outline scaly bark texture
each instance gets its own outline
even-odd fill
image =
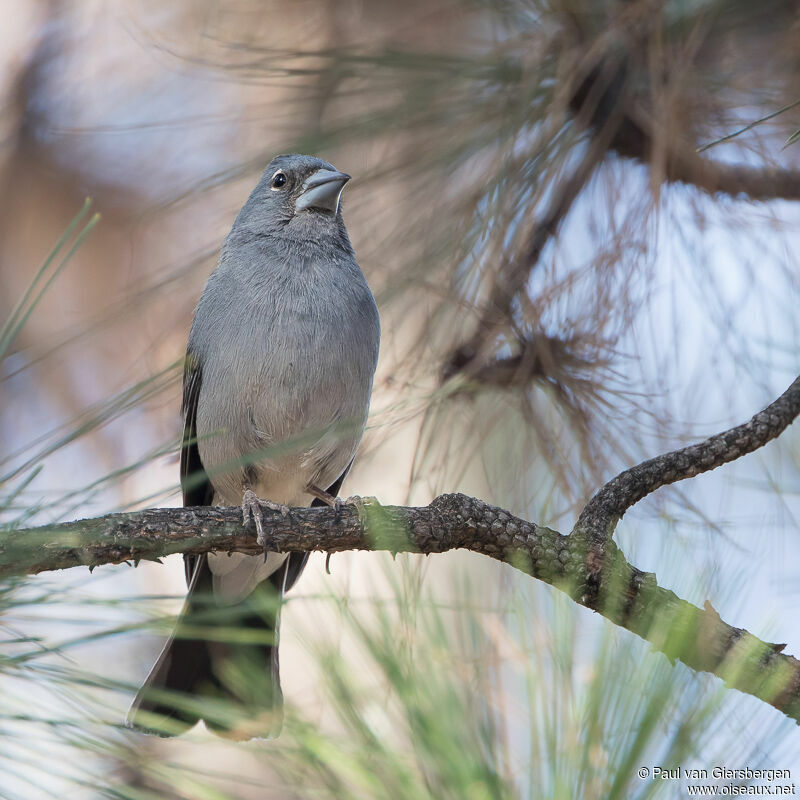
[[[617,523],[627,509],[660,487],[716,468],[754,451],[778,436],[800,413],[800,377],[798,377],[780,397],[745,423],[690,446],[655,457],[621,473],[602,487],[585,506],[573,530],[573,534],[587,535],[602,542],[610,537]]]
[[[756,449],[780,434],[800,412],[800,377],[781,397],[746,423],[698,444],[646,461],[611,480],[590,500],[569,537],[516,517],[499,508],[461,494],[443,494],[426,507],[382,507],[375,502],[359,507],[294,509],[289,517],[268,513],[265,523],[268,550],[285,551],[387,550],[393,552],[439,553],[454,549],[469,549],[510,565],[569,594],[577,602],[651,642],[658,650],[694,669],[715,673],[728,685],[761,699],[800,723],[800,661],[782,652],[784,645],[768,643],[723,621],[708,603],[702,610],[657,584],[656,577],[630,565],[612,539],[614,526],[629,507],[659,487],[716,467]],[[243,529],[240,508],[192,507],[172,509],[153,509],[0,534],[0,576],[30,574],[82,565],[91,567],[131,560],[155,560],[173,553],[200,553],[212,551],[259,553],[252,524]]]
[[[780,652],[784,646],[765,643],[743,630],[725,623],[709,605],[701,610],[658,585],[654,576],[629,565],[611,539],[603,550],[604,570],[600,576],[589,572],[586,547],[581,540],[526,521],[479,500],[458,493],[439,496],[428,507],[385,507],[367,504],[362,515],[347,506],[338,517],[332,508],[295,509],[289,518],[267,516],[265,523],[269,550],[314,550],[332,552],[351,550],[387,550],[393,552],[439,553],[458,548],[469,549],[509,564],[569,594],[576,601],[646,639],[672,659],[678,659],[694,669],[713,672],[729,685],[763,700],[800,722],[800,662]],[[96,566],[130,560],[159,558],[172,553],[201,553],[215,550],[258,553],[253,527],[242,528],[239,508],[200,507],[146,510],[4,534],[0,551],[0,575],[32,573],[81,565]]]

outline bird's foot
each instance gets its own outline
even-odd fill
[[[378,501],[373,497],[363,497],[358,495],[354,495],[342,500],[338,498],[336,499],[340,509],[348,505],[355,507],[360,518],[363,515],[367,505],[375,504]]]
[[[351,496],[345,499],[332,495],[328,492],[321,489],[313,483],[309,483],[306,487],[307,492],[327,505],[335,510],[335,523],[339,522],[341,513],[345,506],[350,505],[355,506],[360,519],[364,516],[365,509],[366,505],[377,504],[377,499],[373,497],[369,497],[363,498],[357,495]],[[325,568],[327,574],[331,574],[330,569],[330,561],[332,553],[327,552]]]
[[[264,556],[266,561],[267,554],[266,541],[263,528],[263,510],[265,508],[274,512],[279,512],[284,518],[290,515],[290,510],[287,505],[275,503],[271,501],[258,498],[256,494],[250,488],[244,491],[241,507],[243,516],[243,526],[247,526],[251,515],[255,523],[257,534],[257,542],[264,550]]]

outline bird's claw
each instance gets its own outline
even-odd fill
[[[241,507],[243,516],[243,526],[247,526],[251,515],[255,523],[257,535],[257,543],[263,548],[265,561],[267,557],[267,545],[263,527],[263,510],[265,508],[274,512],[278,512],[285,518],[290,515],[290,510],[288,506],[283,504],[279,504],[269,500],[260,499],[251,489],[247,489],[244,493]]]
[[[335,522],[337,523],[340,521],[341,513],[345,505],[345,503],[342,499],[337,496],[334,501],[333,507],[335,514]],[[326,564],[326,570],[327,568],[327,562]]]
[[[344,499],[337,496],[330,505],[335,510],[335,520],[338,524],[340,520],[341,514],[344,508],[349,505],[355,507],[360,517],[363,513],[365,507],[372,498],[365,499],[358,495],[354,495]]]
[[[378,502],[374,497],[361,497],[361,495],[355,494],[344,499],[338,497],[332,502],[331,506],[336,513],[336,522],[338,522],[343,510],[345,506],[354,506],[359,517],[363,516],[365,510],[368,505],[372,505]]]
[[[353,495],[342,501],[342,506],[347,505],[351,505],[355,507],[360,518],[364,514],[367,506],[377,504],[377,499],[373,497],[364,497],[357,495]]]

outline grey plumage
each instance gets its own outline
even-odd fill
[[[331,164],[309,156],[291,155],[274,158],[238,215],[222,249],[219,263],[199,300],[189,338],[184,383],[184,439],[181,462],[184,504],[239,505],[246,489],[278,505],[297,506],[313,502],[308,484],[337,493],[358,447],[366,420],[380,337],[379,317],[374,299],[354,256],[339,208],[339,194],[349,176],[337,172]],[[279,725],[281,700],[277,654],[278,607],[275,601],[296,580],[306,563],[306,554],[270,554],[264,558],[233,554],[187,559],[187,579],[190,589],[182,619],[183,630],[195,629],[170,640],[134,703],[129,718],[134,726],[157,733],[179,733],[200,718],[223,734],[246,738],[274,734]],[[195,633],[198,627],[219,625],[220,615],[246,628],[273,629],[274,639],[254,645],[215,642]],[[240,703],[246,720],[236,725],[228,719],[210,720],[214,699],[232,697]],[[200,609],[200,590],[212,587],[214,600]],[[238,659],[246,668],[233,668]]]

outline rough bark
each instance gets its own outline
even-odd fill
[[[268,515],[265,524],[268,550],[285,551],[387,550],[393,552],[439,553],[454,549],[468,549],[508,564],[569,594],[575,601],[651,642],[658,650],[696,670],[712,672],[731,686],[761,699],[800,723],[800,661],[781,652],[786,645],[769,643],[723,621],[708,603],[702,610],[657,584],[655,575],[632,567],[612,539],[614,527],[628,508],[661,486],[716,468],[758,448],[777,437],[800,413],[800,377],[775,401],[747,422],[692,446],[645,461],[613,478],[590,500],[569,536],[518,518],[501,509],[462,494],[443,494],[426,507],[385,507],[372,502],[360,507],[295,509],[290,516]],[[151,509],[0,534],[0,576],[31,574],[81,565],[94,566],[131,560],[156,560],[169,554],[219,551],[259,553],[252,524],[243,529],[240,508],[193,507],[173,509]]]
[[[269,549],[337,552],[348,550],[387,550],[393,552],[440,553],[458,548],[474,551],[508,564],[569,594],[574,600],[651,642],[658,650],[696,670],[713,672],[731,686],[765,701],[800,722],[800,661],[781,652],[784,646],[764,642],[749,633],[724,622],[709,604],[702,610],[657,584],[654,574],[642,572],[628,563],[610,538],[602,549],[604,569],[599,576],[590,570],[584,541],[518,518],[501,509],[462,494],[440,495],[428,507],[365,506],[363,513],[346,506],[339,515],[330,508],[295,509],[289,518],[268,514],[265,525]],[[0,575],[28,574],[83,565],[93,566],[142,559],[156,560],[172,553],[201,553],[215,550],[258,553],[253,526],[242,527],[239,508],[192,507],[148,510],[48,526],[4,534],[0,551]]]

